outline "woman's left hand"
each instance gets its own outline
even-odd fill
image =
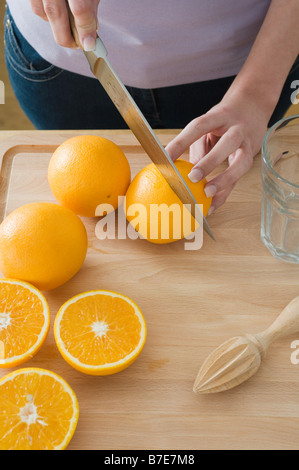
[[[227,159],[228,166],[226,170],[218,174],[207,183],[205,187],[206,196],[213,197],[209,214],[223,204],[240,178],[252,167],[254,157],[259,151],[266,132],[270,113],[265,112],[261,103],[253,97],[235,90],[226,94],[222,101],[205,114],[193,120],[167,145],[166,150],[171,158],[175,160],[180,156],[190,147],[189,159],[194,165],[189,177],[192,182],[197,182],[206,177]]]

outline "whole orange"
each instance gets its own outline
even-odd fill
[[[48,290],[53,289],[63,284],[73,277],[79,270],[84,262],[87,250],[87,235],[85,227],[79,217],[70,210],[57,204],[47,203],[32,203],[20,207],[8,215],[0,225],[0,268],[5,277],[29,282],[40,290]]]
[[[198,226],[194,219],[171,188],[154,164],[150,164],[139,172],[135,177],[130,185],[126,194],[126,215],[127,219],[141,236],[151,242],[159,244],[170,243],[181,239],[191,234]],[[178,159],[175,163],[175,165],[186,182],[198,204],[202,204],[202,211],[205,217],[210,207],[212,198],[207,198],[205,194],[204,189],[206,183],[205,179],[197,183],[192,183],[188,177],[193,166],[190,162]]]
[[[52,191],[58,202],[78,214],[85,217],[95,217],[97,205],[110,204],[115,210],[118,206],[120,196],[124,196],[130,183],[131,176],[129,163],[125,155],[118,145],[107,139],[99,136],[84,135],[74,137],[67,140],[55,150],[51,158],[48,169],[48,180]]]

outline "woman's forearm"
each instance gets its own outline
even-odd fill
[[[295,61],[299,53],[299,0],[272,0],[266,17],[249,55],[244,65],[227,94],[230,95],[236,91],[244,93],[259,100],[261,106],[270,117],[279,99],[283,87],[291,68]]]

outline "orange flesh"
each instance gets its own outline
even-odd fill
[[[65,347],[72,356],[78,359],[81,363],[89,365],[104,365],[119,361],[132,352],[140,341],[141,325],[134,311],[134,308],[130,305],[122,298],[99,295],[94,295],[77,300],[75,304],[70,304],[66,309],[60,324],[60,335]]]
[[[38,297],[28,290],[19,285],[0,283],[0,340],[3,344],[1,359],[7,359],[15,356],[19,356],[26,353],[37,341],[42,328],[45,322],[44,307],[41,301]]]
[[[51,376],[32,372],[28,372],[17,375],[9,380],[2,379],[0,383],[0,450],[51,450],[60,447],[71,430],[76,424],[77,417],[74,411],[74,401],[61,383]]]

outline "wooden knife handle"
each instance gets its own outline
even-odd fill
[[[66,4],[69,16],[70,25],[73,37],[77,46],[81,48],[83,51],[83,47],[80,41],[78,32],[76,27],[75,20],[75,19],[70,8],[68,1],[66,1]]]

